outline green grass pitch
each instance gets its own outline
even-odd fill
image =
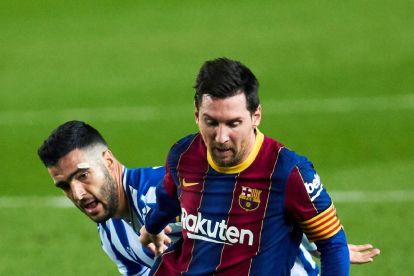
[[[0,275],[118,275],[117,269],[101,249],[95,225],[75,208],[59,208],[27,203],[31,197],[61,196],[37,156],[37,148],[53,129],[65,121],[74,119],[85,120],[102,133],[116,157],[128,167],[162,165],[171,144],[183,136],[197,131],[193,116],[193,85],[198,70],[205,60],[224,56],[241,61],[252,69],[259,80],[263,114],[260,130],[313,161],[323,183],[330,192],[375,192],[376,196],[354,201],[350,198],[338,198],[336,206],[350,242],[357,244],[369,242],[383,251],[371,264],[351,266],[351,276],[412,275],[414,263],[410,260],[414,254],[410,238],[414,228],[412,212],[414,205],[412,180],[414,176],[414,77],[414,23],[412,2],[407,0],[387,1],[305,1],[284,3],[275,1],[163,1],[141,3],[137,1],[5,1],[0,1],[0,148],[3,159],[0,168]],[[386,196],[395,191],[403,191],[405,196]],[[6,198],[14,200],[16,207],[5,203]]]

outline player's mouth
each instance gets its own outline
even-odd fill
[[[230,148],[220,148],[216,147],[216,151],[218,154],[219,155],[226,156],[232,153],[232,149]]]
[[[99,205],[100,203],[96,200],[92,200],[94,201],[90,201],[85,204],[83,204],[83,209],[87,214],[92,215],[98,212],[99,210]]]

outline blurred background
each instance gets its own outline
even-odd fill
[[[414,174],[414,35],[413,2],[406,0],[354,1],[304,1],[284,3],[273,1],[79,1],[15,1],[1,0],[0,5],[0,149],[3,159],[0,169],[0,275],[118,275],[117,268],[101,249],[96,225],[69,203],[60,199],[62,195],[37,157],[37,149],[45,138],[60,124],[73,119],[86,121],[102,133],[115,156],[127,167],[163,165],[170,146],[182,136],[197,132],[193,116],[193,85],[199,69],[204,61],[223,56],[240,61],[249,67],[259,80],[263,117],[260,130],[313,161],[323,183],[333,199],[350,244],[371,243],[382,251],[371,264],[351,266],[351,275],[412,275],[414,250],[409,239],[413,231],[414,189],[412,185]]]

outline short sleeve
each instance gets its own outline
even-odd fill
[[[319,176],[310,163],[304,163],[296,166],[291,172],[288,178],[286,188],[285,208],[293,217],[298,223],[309,240],[311,242],[322,240],[329,238],[336,234],[341,228],[340,222],[336,214],[335,208]]]

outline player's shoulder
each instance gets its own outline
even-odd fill
[[[287,162],[293,163],[297,166],[302,167],[312,166],[312,164],[305,155],[301,155],[290,149],[286,147],[285,147],[281,149],[280,153],[281,157],[283,157],[286,163]]]
[[[187,148],[193,141],[199,137],[200,137],[200,133],[194,133],[196,134],[191,134],[184,137],[180,139],[174,144],[173,145],[171,149],[173,149],[177,150],[183,148]]]
[[[127,169],[129,177],[134,178],[138,178],[148,176],[161,175],[165,174],[165,167],[163,166],[154,166],[150,167],[136,167],[131,169]]]
[[[313,168],[313,164],[308,160],[306,156],[299,154],[287,147],[282,143],[272,138],[265,136],[263,144],[266,152],[273,152],[278,155],[278,163],[282,165],[290,170],[297,166],[303,169],[309,168],[309,169]]]
[[[169,160],[179,158],[180,155],[188,149],[192,145],[197,147],[201,145],[203,142],[202,143],[202,138],[200,133],[194,133],[196,134],[191,134],[186,136],[182,138],[172,145],[172,146],[169,152],[168,156]]]
[[[124,183],[128,186],[133,188],[136,190],[144,190],[144,191],[148,189],[148,187],[152,187],[157,185],[159,181],[161,181],[165,174],[165,166],[155,166],[153,167],[142,167],[129,169],[125,168],[124,178]]]

